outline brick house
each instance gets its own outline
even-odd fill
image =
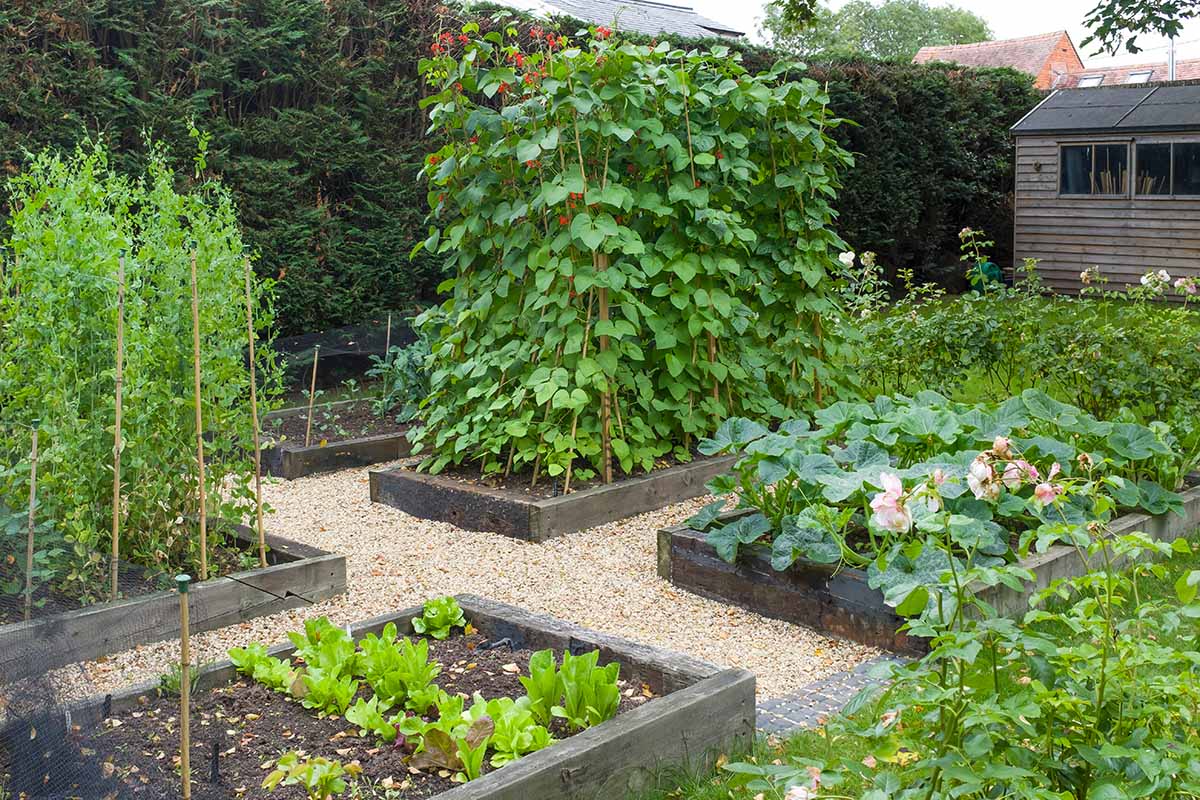
[[[1066,30],[1020,38],[958,45],[923,47],[914,58],[912,63],[948,62],[977,67],[1009,67],[1026,73],[1033,77],[1035,87],[1043,90],[1057,88],[1071,75],[1084,72],[1084,65],[1077,49]]]

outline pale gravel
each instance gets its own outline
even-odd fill
[[[349,593],[307,608],[284,612],[191,637],[193,651],[198,662],[222,660],[228,648],[256,641],[271,644],[286,640],[285,631],[298,629],[305,618],[325,615],[341,626],[415,605],[429,597],[458,593],[471,593],[544,613],[597,630],[685,653],[722,665],[744,667],[756,673],[759,697],[783,697],[810,683],[882,655],[878,651],[693,595],[670,585],[656,575],[656,532],[687,518],[712,498],[701,498],[536,545],[494,534],[466,531],[449,524],[418,519],[384,505],[368,502],[368,469],[352,469],[288,482],[272,480],[264,485],[264,500],[274,508],[267,530],[283,537],[347,555]],[[178,655],[178,641],[141,646],[83,666],[93,691],[99,694],[157,678]]]

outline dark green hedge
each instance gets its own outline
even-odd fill
[[[415,177],[424,146],[417,62],[439,24],[454,25],[437,0],[213,0],[167,4],[152,0],[24,0],[0,5],[0,166],[17,172],[29,153],[48,145],[71,148],[84,134],[103,134],[131,171],[140,171],[145,131],[168,144],[180,159],[189,156],[188,120],[212,134],[209,169],[220,174],[238,199],[248,241],[261,253],[258,269],[265,275],[281,276],[279,320],[285,334],[351,324],[376,312],[431,300],[440,266],[426,257],[410,262],[408,252],[425,234],[426,195]],[[1026,79],[1017,73],[881,64],[848,63],[812,68],[812,76],[830,83],[836,112],[862,124],[840,132],[858,159],[840,199],[840,231],[856,249],[875,249],[892,265],[915,266],[928,276],[957,260],[957,232],[964,224],[986,228],[1001,244],[1011,242],[1011,149],[1006,129],[1037,100]],[[774,55],[761,47],[740,46],[750,70],[767,67]]]

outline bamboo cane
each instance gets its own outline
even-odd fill
[[[125,272],[124,256],[118,259],[118,284],[116,338],[115,409],[113,471],[113,500],[111,533],[110,594],[112,601],[118,598],[121,484],[122,426],[124,339]]]
[[[189,620],[189,605],[188,592],[190,576],[182,574],[175,577],[180,600],[180,620],[181,628],[180,653],[180,764],[183,800],[190,800],[191,795],[190,776],[190,655]]]
[[[28,532],[26,556],[24,619],[29,621],[32,611],[32,575],[34,559],[35,514],[36,500],[36,488],[39,434],[39,421],[35,419],[32,424],[33,431],[32,437],[29,508],[28,513]]]
[[[314,345],[314,355],[311,378],[305,441],[305,447],[311,446],[311,435],[313,412],[315,397],[315,387],[319,357],[320,345]]]
[[[248,335],[250,394],[253,429],[253,447],[254,451],[256,516],[260,567],[267,567],[261,481],[261,455],[259,421],[257,405],[255,340],[252,305],[251,266],[248,258],[244,260],[245,268],[245,293]]]
[[[603,470],[604,484],[611,484],[613,480],[612,465],[611,422],[611,390],[607,389],[601,396],[601,427]],[[609,306],[607,289],[601,288],[598,293],[598,321],[609,321]],[[603,253],[595,253],[597,272],[604,272],[608,266],[608,255]],[[609,338],[606,334],[599,337],[599,350],[603,353],[609,349]]]
[[[385,351],[384,355],[385,361],[388,359],[388,355],[390,351],[390,346],[392,322],[392,314],[389,312],[387,316],[385,343]]]
[[[196,265],[196,257],[193,251],[191,258],[191,282],[193,329],[194,383],[195,414],[199,483],[199,524],[200,546],[200,578],[203,582],[208,577],[207,560],[207,528],[206,487],[201,396],[200,330],[199,325],[199,308]]]

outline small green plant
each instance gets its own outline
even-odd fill
[[[558,674],[556,660],[552,650],[547,649],[535,652],[531,657],[529,664],[530,677],[521,676],[520,680],[525,689],[531,704],[531,710],[538,722],[544,726],[548,726],[553,718],[551,711],[559,703],[563,692],[562,680]]]
[[[598,668],[599,650],[576,656],[564,651],[560,675],[563,691],[563,705],[552,707],[553,716],[563,718],[572,730],[581,730],[601,723],[615,716],[619,706],[620,692],[618,685],[619,665],[615,662]]]
[[[490,762],[493,767],[499,768],[528,754],[549,746],[553,740],[547,728],[536,721],[530,697],[522,697],[515,700],[511,698],[497,698],[488,702],[486,708],[487,715],[494,721],[494,731],[489,741],[494,753]]]
[[[429,340],[421,335],[416,341],[404,347],[393,346],[383,358],[372,356],[373,364],[367,375],[380,381],[383,387],[381,395],[373,404],[374,413],[380,417],[395,411],[397,420],[402,423],[413,421],[419,412],[420,404],[429,394],[429,374],[426,366],[431,350]]]
[[[356,670],[357,660],[356,653],[357,647],[349,633],[331,623],[327,618],[322,616],[315,619],[306,620],[304,633],[289,632],[288,637],[296,648],[295,656],[302,659],[308,667],[321,669],[324,674],[333,677],[353,674]]]
[[[170,669],[159,677],[159,690],[161,694],[168,696],[180,696],[182,672],[179,663],[172,663]],[[212,662],[198,663],[191,665],[189,673],[189,688],[194,694],[198,686],[204,668],[210,666]]]
[[[299,786],[304,790],[310,800],[329,800],[347,791],[346,776],[354,777],[362,771],[357,764],[342,765],[339,761],[333,761],[320,757],[305,757],[295,751],[290,751],[281,756],[276,763],[276,767],[263,782],[262,787],[272,792],[279,786]]]
[[[345,717],[347,721],[358,726],[360,730],[360,735],[365,736],[368,732],[372,733],[381,741],[390,743],[396,739],[397,735],[396,718],[388,719],[384,715],[388,705],[376,696],[366,700],[359,698],[355,704],[346,710]]]
[[[287,662],[269,655],[265,647],[260,643],[250,643],[246,648],[234,648],[228,651],[229,658],[238,671],[278,692],[288,693],[294,682],[296,674]]]
[[[328,671],[319,667],[309,667],[302,673],[302,687],[297,687],[296,693],[304,707],[318,711],[319,716],[343,714],[351,704],[359,688],[359,681],[349,675],[339,676],[340,670]]]
[[[454,627],[466,628],[467,622],[465,616],[456,599],[450,596],[425,601],[422,616],[413,618],[412,623],[415,632],[430,636],[435,639],[442,640],[446,639]]]
[[[359,673],[365,678],[375,694],[389,707],[404,707],[418,714],[423,714],[437,702],[440,690],[433,682],[441,671],[440,663],[429,660],[429,641],[421,638],[415,642],[406,637],[397,642],[395,624],[389,623],[378,637],[370,634],[363,639]]]

